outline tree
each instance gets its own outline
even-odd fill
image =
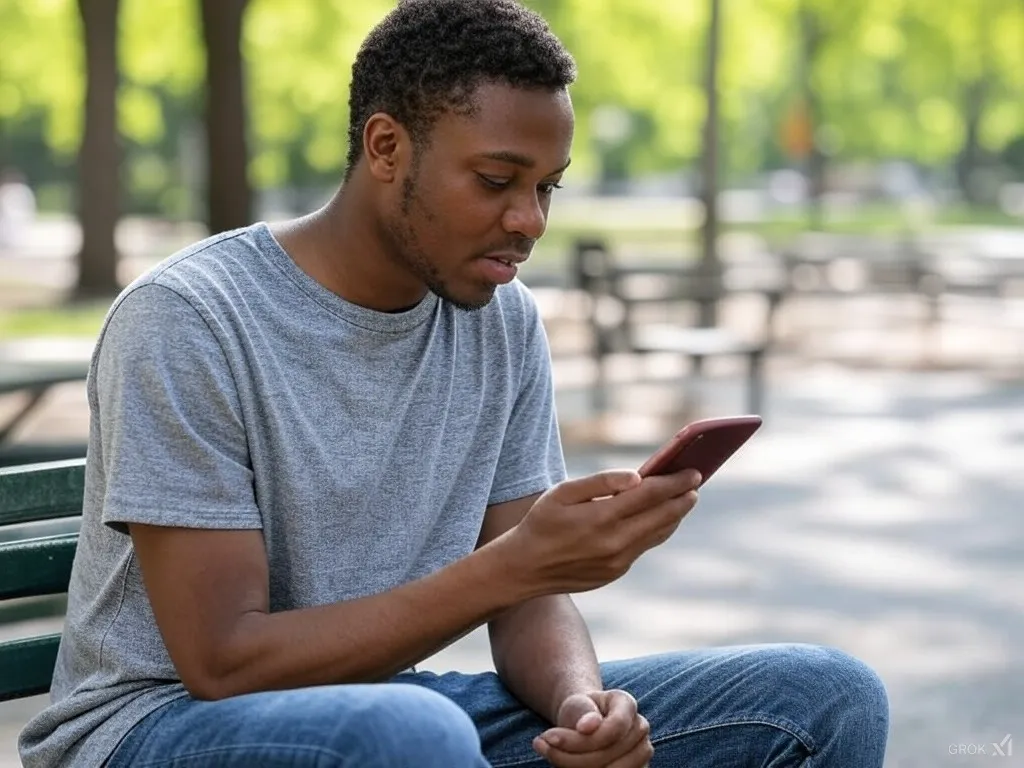
[[[952,169],[958,155],[965,167],[995,159],[1024,126],[1024,82],[1021,78],[1024,2],[1016,0],[878,0],[729,0],[722,18],[719,82],[720,177],[739,177],[784,163],[778,135],[779,122],[809,86],[815,91],[815,138],[827,159],[841,162],[898,158],[936,169]],[[523,0],[540,11],[578,59],[580,75],[572,90],[577,117],[572,179],[596,177],[602,147],[595,142],[593,114],[607,105],[619,107],[640,127],[612,158],[619,172],[675,175],[698,167],[706,102],[700,76],[709,3],[651,0]],[[340,178],[346,150],[348,69],[366,32],[395,4],[395,0],[320,0],[314,3],[259,0],[245,5],[242,54],[246,67],[244,102],[247,109],[248,178],[257,189],[290,187],[321,192]],[[202,133],[204,89],[203,0],[121,0],[118,110],[126,209],[177,217],[200,215],[189,202],[199,197],[180,171],[190,150],[180,137]],[[82,137],[83,68],[76,65],[82,43],[75,0],[1,0],[0,5],[0,129],[5,145],[0,151],[44,188],[43,207],[60,207],[67,193],[68,170]],[[820,34],[806,77],[799,74],[801,44],[799,8],[806,5]],[[206,10],[239,18],[239,0],[227,0]],[[984,98],[969,102],[971,83],[985,81]],[[216,44],[209,66],[230,49]]]
[[[721,0],[710,0],[710,12],[706,40],[704,84],[707,104],[703,132],[701,192],[705,215],[702,230],[702,248],[700,265],[702,282],[706,288],[719,284],[721,279],[721,266],[717,250],[718,227],[719,135],[718,80],[721,28]],[[700,304],[700,326],[709,327],[716,325],[717,301],[704,299]]]
[[[211,233],[238,228],[250,224],[252,197],[247,168],[249,156],[247,148],[246,125],[247,116],[241,43],[243,19],[248,0],[201,0],[201,18],[207,61],[205,118],[208,153],[207,167],[207,223]]]
[[[77,0],[83,31],[86,72],[86,89],[84,109],[84,130],[78,158],[78,203],[82,240],[79,256],[79,273],[75,290],[76,296],[81,298],[112,295],[119,291],[115,231],[120,209],[120,151],[118,138],[116,100],[118,81],[117,55],[118,45],[117,22],[120,0]]]

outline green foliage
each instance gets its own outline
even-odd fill
[[[814,23],[819,39],[806,73],[820,102],[819,135],[838,159],[901,157],[934,167],[950,165],[963,148],[970,114],[967,99],[978,95],[978,144],[990,156],[1017,156],[1007,149],[1024,131],[1024,2],[1011,0],[724,0],[721,81],[724,167],[732,175],[787,163],[780,146],[780,125],[802,90],[802,10]],[[572,174],[577,178],[645,172],[677,172],[692,165],[699,154],[704,101],[701,83],[708,0],[525,0],[545,16],[577,57],[581,73],[572,93],[578,114]],[[346,150],[347,88],[351,63],[365,34],[393,5],[394,0],[322,0],[306,3],[283,0],[251,0],[243,40],[250,110],[251,176],[258,187],[331,185],[339,179]],[[132,208],[184,216],[194,214],[205,58],[199,29],[198,0],[123,0],[120,20],[122,81],[118,114],[126,148],[124,176]],[[0,10],[0,165],[16,161],[38,185],[67,179],[80,136],[83,87],[80,27],[74,0],[2,0]],[[609,105],[621,107],[629,120],[626,133],[601,143],[600,120]]]

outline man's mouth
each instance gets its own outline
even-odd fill
[[[485,257],[502,263],[508,266],[514,267],[524,262],[529,258],[528,254],[523,254],[508,252],[485,253]]]

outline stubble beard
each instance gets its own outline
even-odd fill
[[[425,205],[423,197],[419,194],[418,170],[415,166],[403,182],[401,207],[390,223],[389,229],[395,245],[394,256],[404,267],[424,283],[428,290],[460,310],[470,312],[479,310],[486,306],[493,297],[493,289],[484,301],[468,302],[452,294],[436,267],[430,260],[421,245],[412,224],[413,208],[417,208],[419,214],[428,225],[436,220],[436,215]]]

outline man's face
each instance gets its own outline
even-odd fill
[[[528,90],[489,83],[478,88],[474,95],[475,112],[468,116],[448,112],[437,119],[424,146],[418,148],[397,187],[399,191],[386,218],[387,233],[394,242],[393,254],[402,267],[442,298],[463,309],[480,309],[490,301],[498,284],[509,282],[516,276],[515,264],[525,260],[545,229],[551,195],[568,164],[574,124],[571,102],[566,91]]]

